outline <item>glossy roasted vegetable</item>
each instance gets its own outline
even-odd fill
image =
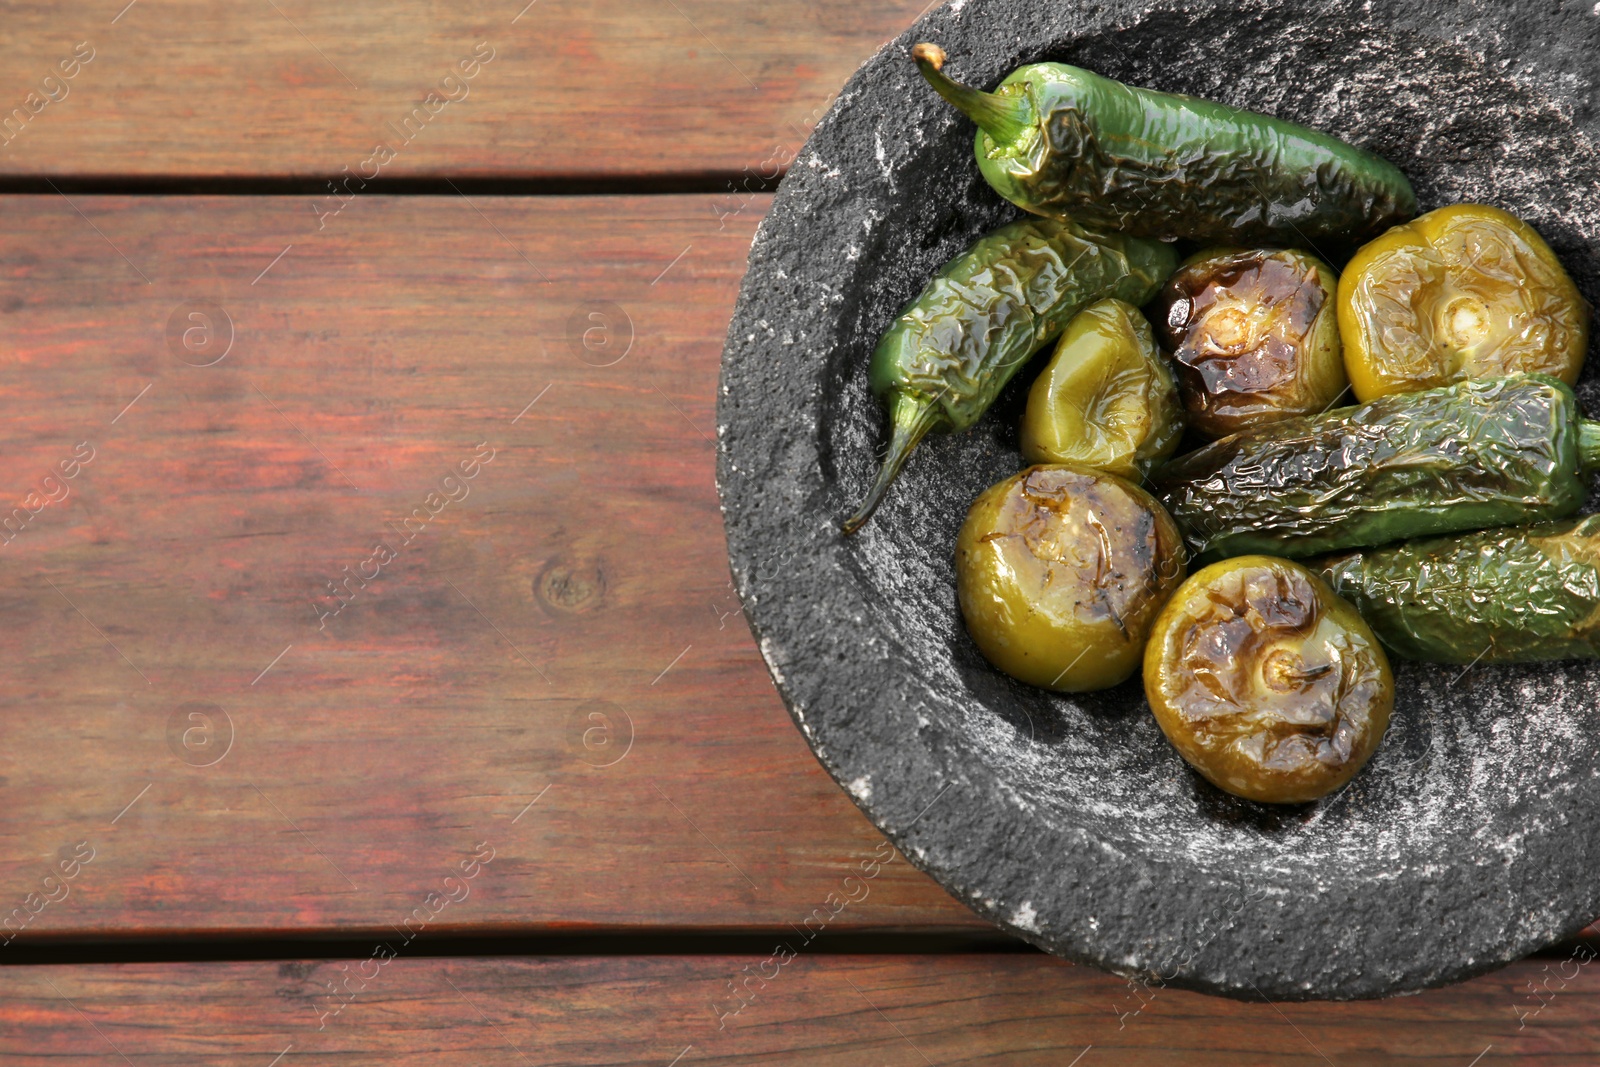
[[[1196,557],[1209,560],[1256,551],[1295,558],[1441,533],[1559,519],[1577,510],[1588,492],[1586,471],[1600,465],[1600,424],[1581,419],[1574,394],[1566,384],[1540,374],[1463,383],[1424,392],[1386,396],[1361,406],[1286,421],[1220,440],[1168,463],[1156,475],[1157,489]]]
[[[859,509],[842,526],[847,535],[860,528],[872,514],[915,446],[931,430],[961,431],[973,425],[1034,352],[1051,342],[1086,305],[1110,296],[1140,305],[1147,301],[1175,267],[1176,255],[1166,244],[1120,235],[1100,235],[1060,220],[1024,219],[998,228],[941,268],[920,295],[900,314],[876,346],[870,365],[870,385],[889,408],[892,435],[879,475]]]
[[[1388,162],[1327,135],[1274,118],[1191,97],[1134,88],[1064,63],[1035,63],[1016,69],[990,94],[961,85],[942,73],[944,54],[935,44],[914,45],[911,54],[931,86],[978,125],[976,153],[980,172],[1000,195],[1028,211],[1140,235],[1244,246],[1359,243],[1416,214],[1416,199],[1407,178]]]
[[[1550,248],[1530,225],[1504,211],[1483,205],[1463,204],[1439,209],[1394,229],[1358,251],[1340,280],[1338,306],[1348,375],[1359,401],[1386,394],[1421,390],[1469,378],[1497,377],[1520,372],[1544,372],[1574,385],[1582,366],[1588,345],[1589,308]]]
[[[1050,360],[1031,387],[1020,435],[1021,453],[1030,463],[1073,463],[1139,480],[1153,464],[1169,457],[1181,441],[1184,421],[1172,372],[1156,347],[1150,326],[1138,309],[1120,300],[1107,299],[1085,308],[1070,322]]]
[[[1297,415],[1326,412],[1347,388],[1335,303],[1337,276],[1320,260],[1299,251],[1213,249],[1187,259],[1159,293],[1152,313],[1164,349],[1177,365],[1179,386],[1189,424],[1213,439]]]
[[[969,633],[990,663],[1021,681],[1061,692],[1097,690],[1118,684],[1137,671],[1147,634],[1163,602],[1184,576],[1184,556],[1180,537],[1170,519],[1149,494],[1115,475],[1065,465],[1032,467],[986,490],[973,504],[958,536],[955,556],[959,600]]]
[[[1600,658],[1600,515],[1524,528],[1505,528],[1413,542],[1328,558],[1319,564],[1322,576],[1359,609],[1385,645],[1402,657],[1438,663],[1481,664]]]
[[[1161,610],[1143,659],[1146,697],[1164,734],[1189,764],[1219,788],[1245,798],[1273,804],[1312,801],[1342,786],[1359,770],[1382,740],[1392,709],[1394,688],[1390,666],[1375,636],[1356,611],[1303,566],[1267,556],[1244,556],[1208,566],[1188,579]]]

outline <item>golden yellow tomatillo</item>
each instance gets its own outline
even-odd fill
[[[1466,379],[1540,371],[1573,385],[1579,376],[1588,344],[1589,308],[1552,250],[1530,225],[1510,214],[1487,205],[1461,204],[1436,210],[1392,230],[1363,247],[1349,263],[1340,281],[1338,304],[1346,367],[1356,398],[1363,402],[1384,394],[1424,390]]]
[[[1388,726],[1395,688],[1390,665],[1376,637],[1354,608],[1304,566],[1270,556],[1241,556],[1207,566],[1189,578],[1167,603],[1156,622],[1143,659],[1146,697],[1164,734],[1189,764],[1220,789],[1248,799],[1274,803],[1306,802],[1321,797],[1348,782],[1374,751]]]
[[[1073,463],[1135,479],[1174,452],[1182,436],[1183,420],[1174,376],[1156,347],[1151,327],[1137,308],[1118,299],[1105,299],[1089,306],[1071,320],[1050,360],[1032,386],[1021,428],[1021,451],[1031,463]]]
[[[1163,348],[1176,364],[1179,390],[1191,426],[1214,438],[1295,416],[1320,413],[1334,404],[1347,388],[1335,303],[1337,277],[1328,265],[1313,256],[1293,250],[1210,249],[1187,259],[1158,294],[1152,311]]]
[[[1171,518],[1149,494],[1120,477],[1076,465],[1034,466],[984,491],[972,506],[958,536],[955,556],[959,600],[969,633],[991,664],[1025,682],[1065,693],[1109,688],[1127,679],[1138,669],[1149,629],[1163,603],[1185,574],[1182,540]]]

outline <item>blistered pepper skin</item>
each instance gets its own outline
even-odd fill
[[[1318,570],[1335,590],[1354,604],[1388,648],[1403,658],[1446,664],[1488,664],[1600,658],[1600,515],[1525,528],[1506,528],[1404,543],[1385,548],[1344,554],[1319,561]]]
[[[1124,301],[1108,299],[1089,306],[1072,319],[1050,359],[1032,385],[1021,427],[1020,448],[1029,463],[1074,463],[1139,481],[1152,465],[1170,457],[1181,441],[1185,422],[1173,373],[1156,346],[1152,329],[1139,310]]]
[[[1419,393],[1384,396],[1368,404],[1290,420],[1222,439],[1173,461],[1156,472],[1157,490],[1197,558],[1208,561],[1249,552],[1296,558],[1444,533],[1560,519],[1576,511],[1587,494],[1586,470],[1600,464],[1600,440],[1594,424],[1581,419],[1573,392],[1563,383],[1540,374],[1462,383]]]
[[[1339,282],[1338,311],[1347,371],[1357,400],[1436,387],[1465,379],[1539,371],[1574,385],[1582,368],[1588,345],[1590,310],[1553,251],[1528,223],[1488,205],[1460,204],[1433,211],[1374,240],[1352,258]]]
[[[1338,278],[1325,262],[1302,252],[1280,249],[1211,249],[1187,259],[1159,293],[1151,310],[1161,344],[1176,366],[1180,391],[1189,424],[1208,437],[1217,438],[1287,418],[1328,411],[1347,388],[1335,303]]]
[[[1143,669],[1146,696],[1161,730],[1186,761],[1213,784],[1240,797],[1268,803],[1299,803],[1314,800],[1346,784],[1381,742],[1393,707],[1394,688],[1391,668],[1377,638],[1352,607],[1302,565],[1266,556],[1244,556],[1208,566],[1190,577],[1164,606],[1147,645]]]
[[[1059,692],[1081,692],[1112,687],[1138,671],[1148,633],[1160,607],[1185,574],[1182,542],[1171,520],[1149,494],[1116,475],[1068,465],[1035,466],[989,488],[974,502],[959,533],[955,555],[958,598],[969,633],[984,656],[999,669],[1024,682]]]
[[[1389,162],[1330,136],[1283,120],[1193,97],[1132,87],[1063,63],[1035,63],[1018,68],[991,94],[965,87],[942,74],[943,51],[924,42],[911,51],[925,79],[978,125],[975,148],[979,170],[998,194],[1027,211],[1136,234],[1238,246],[1355,245],[1416,214],[1416,197],[1406,177]]]
[[[1109,296],[1137,305],[1147,302],[1174,269],[1177,255],[1168,245],[1119,234],[1101,235],[1064,220],[1022,219],[994,230],[940,269],[918,297],[896,319],[873,350],[869,372],[871,387],[890,409],[891,440],[878,477],[864,502],[843,526],[851,534],[866,522],[918,442],[931,430],[958,431],[971,427],[988,409],[1004,386],[1040,348],[1055,340],[1075,316],[1088,305]]]

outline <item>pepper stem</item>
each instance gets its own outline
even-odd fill
[[[916,446],[936,423],[939,410],[934,400],[909,398],[902,394],[895,397],[891,406],[892,434],[888,449],[877,477],[862,504],[842,525],[842,531],[847,535],[854,534],[870,519]]]
[[[913,46],[911,54],[925,80],[943,97],[979,126],[997,145],[1008,146],[1018,144],[1033,127],[1034,109],[1024,96],[1009,97],[980,91],[958,83],[941,72],[946,53],[938,46],[924,41]]]
[[[1600,422],[1586,419],[1579,419],[1579,466],[1584,471],[1600,469]]]

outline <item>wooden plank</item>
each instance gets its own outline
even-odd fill
[[[714,480],[714,398],[722,337],[763,199],[719,222],[712,197],[501,199],[359,198],[309,236],[299,198],[78,198],[4,197],[8,234],[0,256],[0,540],[0,651],[7,819],[0,821],[0,907],[30,939],[115,933],[393,931],[421,908],[433,933],[651,924],[736,929],[799,923],[885,842],[816,764],[774,693],[730,589]],[[923,876],[896,859],[835,928],[984,927]],[[495,853],[464,901],[442,902],[480,843]],[[94,854],[67,885],[43,881],[80,842]]]
[[[313,4],[306,0],[223,6],[204,0],[105,0],[68,10],[42,0],[16,0],[0,8],[0,67],[10,75],[1,88],[0,176],[211,177],[370,176],[483,176],[578,179],[778,173],[857,65],[918,17],[927,0],[716,3],[706,0],[502,0],[447,4],[429,0],[396,0],[376,5]]]
[[[939,1064],[1143,1065],[1418,1065],[1484,1067],[1521,1063],[1585,1067],[1600,1055],[1600,984],[1593,967],[1562,959],[1525,962],[1461,986],[1388,1001],[1341,1004],[1245,1004],[1167,989],[1136,988],[1104,974],[1039,955],[833,956],[801,952],[781,964],[768,957],[511,958],[468,960],[393,958],[339,961],[10,968],[0,992],[0,1057],[17,1066],[112,1063],[182,1065],[414,1064],[525,1067],[530,1064],[688,1066],[706,1062],[824,1067]],[[748,988],[741,1002],[728,989],[733,982]]]

